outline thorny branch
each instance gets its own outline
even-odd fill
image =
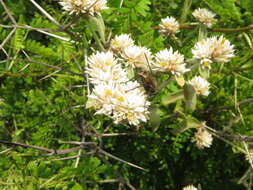
[[[49,67],[62,71],[66,72],[70,74],[82,77],[85,77],[85,74],[80,74],[69,70],[58,66],[52,65],[45,63],[39,62],[34,60],[28,59],[27,62],[37,64],[43,65]]]
[[[234,135],[226,133],[220,131],[216,131],[216,134],[227,139],[227,140],[234,141],[242,141],[249,142],[253,142],[253,137],[251,136],[238,135]]]
[[[207,28],[207,30],[214,32],[237,32],[248,31],[253,30],[253,25],[250,25],[245,27],[231,28]],[[180,24],[180,29],[185,30],[194,30],[196,27],[197,26],[189,25],[182,24],[181,26]],[[161,27],[157,26],[153,28],[156,30],[159,30],[160,28]]]
[[[250,25],[245,27],[231,28],[208,28],[209,31],[216,32],[239,32],[253,30],[253,25]],[[194,26],[186,25],[180,25],[180,29],[184,29],[189,30],[195,29],[195,27]]]
[[[11,29],[12,28],[23,29],[38,30],[49,31],[53,32],[57,32],[58,30],[50,28],[37,28],[27,25],[6,25],[0,24],[0,27],[5,28]]]
[[[98,143],[92,142],[74,142],[76,143],[70,142],[72,144],[81,144],[78,146],[76,146],[72,148],[60,150],[51,149],[43,147],[25,144],[17,142],[12,142],[1,140],[0,139],[0,144],[3,144],[11,146],[18,146],[26,148],[29,148],[42,151],[47,152],[47,154],[43,154],[43,156],[56,156],[70,153],[75,152],[81,150],[85,148],[90,149],[94,151],[94,154],[97,153],[104,155],[110,158],[118,161],[133,167],[143,170],[145,170],[145,169],[135,164],[133,164],[115,156],[105,151],[96,144]],[[71,158],[77,158],[77,156],[73,157]],[[80,156],[79,154],[78,156]]]
[[[206,113],[209,113],[213,111],[218,112],[228,110],[235,107],[235,104],[232,105],[224,106],[223,107],[215,108],[203,111]],[[253,98],[250,98],[243,100],[237,103],[236,105],[237,107],[243,105],[253,103]]]
[[[135,190],[137,189],[128,182],[130,181],[128,181],[122,177],[122,175],[119,170],[116,170],[115,173],[118,177],[119,183],[120,186],[121,184],[125,185],[131,189],[131,190]],[[110,166],[112,166],[112,164],[106,159],[105,159],[104,155],[96,154],[99,159],[104,163]]]
[[[46,11],[35,1],[34,0],[30,0],[31,3],[42,12],[43,16],[44,15],[54,24],[63,32],[67,33],[69,35],[73,38],[75,39],[76,37],[77,39],[76,35],[65,28],[57,21]]]

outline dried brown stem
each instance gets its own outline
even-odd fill
[[[100,134],[88,133],[84,134],[87,136],[91,136],[104,137],[110,137],[121,136],[125,136],[138,135],[138,133],[136,132],[131,132],[127,133],[106,133]]]
[[[250,99],[246,99],[242,101],[238,102],[236,106],[239,106],[251,103],[253,102],[253,98],[248,98]],[[235,107],[234,103],[233,105],[225,106],[218,109],[219,110],[225,110]]]
[[[104,154],[104,155],[116,160],[131,166],[136,168],[139,169],[146,171],[147,170],[139,166],[126,161],[119,158],[105,151],[100,148],[99,148],[98,152],[102,154]]]
[[[231,28],[207,28],[208,31],[217,32],[237,32],[248,31],[253,30],[253,25],[250,25],[245,27]],[[180,29],[183,30],[194,30],[196,27],[197,26],[185,25],[180,25]],[[161,27],[158,26],[154,27],[154,29],[159,30],[160,28]]]
[[[15,19],[12,15],[11,13],[3,1],[4,0],[0,0],[0,2],[2,5],[5,11],[10,19],[13,23],[13,24],[17,25],[17,23]]]
[[[85,74],[80,74],[69,70],[58,66],[52,65],[45,63],[40,62],[29,59],[28,58],[27,62],[37,64],[43,65],[49,67],[62,71],[66,72],[70,74],[82,77],[85,77]]]
[[[29,148],[42,151],[48,152],[52,153],[50,152],[54,152],[54,150],[43,147],[36,146],[32,145],[25,144],[17,142],[10,142],[2,140],[0,140],[0,143],[3,144],[11,146],[20,146],[25,148]]]
[[[253,142],[253,137],[251,136],[235,135],[230,134],[218,131],[215,132],[215,133],[220,136],[228,140],[235,141],[242,141],[249,142]]]
[[[115,156],[105,151],[96,145],[96,143],[92,142],[80,142],[79,141],[80,145],[72,148],[60,150],[51,149],[43,147],[25,144],[17,142],[12,142],[1,140],[0,139],[0,144],[3,144],[11,146],[18,146],[26,148],[29,148],[46,152],[48,152],[48,154],[44,154],[44,156],[54,156],[66,154],[78,151],[85,148],[91,149],[94,151],[94,155],[97,152],[115,160],[119,161],[130,166],[143,170],[145,170],[145,169],[135,164],[133,164]],[[75,144],[77,144],[76,142]]]
[[[16,29],[14,28],[3,41],[0,46],[0,51],[9,40],[14,33],[15,33]]]
[[[27,25],[4,25],[0,24],[0,27],[5,28],[11,29],[12,28],[24,29],[39,30],[48,31],[55,32],[59,31],[57,29],[45,28],[37,28]]]
[[[75,39],[76,38],[78,37],[74,36],[76,35],[63,27],[65,26],[63,26],[57,21],[45,10],[34,0],[30,0],[30,1],[36,8],[40,10],[43,15],[44,15],[54,24],[63,32],[67,33],[70,36]]]

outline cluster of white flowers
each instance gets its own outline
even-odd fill
[[[174,35],[180,31],[180,26],[178,22],[174,17],[170,16],[171,17],[168,17],[161,19],[161,23],[159,25],[159,29],[160,33],[164,34],[173,35]]]
[[[199,8],[195,10],[192,14],[199,22],[204,24],[208,26],[206,27],[211,27],[216,21],[217,20],[213,17],[217,16],[212,12],[204,8]]]
[[[234,58],[234,47],[235,46],[231,45],[230,41],[221,36],[220,37],[214,36],[215,37],[210,37],[206,39],[200,41],[196,43],[192,50],[193,58],[200,60],[200,63],[202,66],[210,68],[210,63],[215,62],[228,62],[233,56]]]
[[[111,81],[111,83],[123,83],[128,81],[130,79],[128,79],[126,71],[121,68],[121,66],[114,57],[112,52],[105,52],[107,53],[101,52],[97,52],[97,53],[90,56],[88,60],[89,66],[87,69],[87,72],[90,76],[89,80],[90,78],[91,83],[96,84],[105,83],[109,81]]]
[[[177,51],[173,51],[173,49],[171,48],[162,50],[154,55],[153,56],[151,52],[148,48],[134,45],[134,42],[130,35],[126,34],[122,34],[122,35],[117,36],[112,40],[111,45],[112,49],[117,53],[124,59],[126,60],[126,65],[129,66],[140,68],[147,70],[150,68],[154,71],[170,73],[178,76],[185,73],[186,72],[190,70],[186,68],[186,64],[184,62],[184,56]]]
[[[141,68],[145,70],[148,70],[149,66],[152,62],[152,55],[151,51],[147,48],[146,47],[138,46],[134,44],[134,40],[131,38],[129,34],[122,34],[118,36],[116,36],[111,42],[111,48],[119,55],[125,60],[125,64],[126,66],[130,66],[134,68]]]
[[[112,39],[111,44],[112,49],[118,53],[123,53],[125,49],[129,47],[134,45],[134,41],[129,34],[122,34],[118,36],[117,37],[116,35],[114,39]]]
[[[178,76],[190,70],[186,68],[186,64],[184,62],[184,56],[177,51],[173,52],[173,50],[171,47],[169,50],[167,49],[162,50],[155,55],[155,60],[153,64],[154,71],[155,70],[157,70],[161,72],[170,72],[174,75],[176,75]]]
[[[70,15],[74,14],[78,15],[81,14],[88,13],[92,14],[100,12],[100,11],[109,8],[105,5],[107,4],[107,0],[62,0],[58,3],[60,3],[65,11],[69,12]]]
[[[122,57],[126,60],[127,60],[126,64],[131,66],[135,68],[135,67],[142,68],[145,70],[149,69],[148,68],[148,65],[151,64],[152,59],[151,55],[152,55],[150,50],[144,47],[140,46],[132,45],[134,46],[127,47],[124,51],[122,55]]]
[[[89,79],[94,86],[93,92],[89,95],[89,99],[92,103],[92,106],[97,110],[95,114],[104,114],[110,117],[117,123],[124,121],[128,121],[132,125],[139,125],[140,121],[147,122],[149,112],[148,109],[151,103],[147,101],[147,97],[145,94],[143,89],[138,82],[134,81],[129,81],[126,71],[122,68],[117,59],[114,57],[112,52],[97,52],[90,56],[88,60],[88,66],[86,72],[90,75]]]
[[[184,186],[183,190],[199,190],[197,188],[192,185],[189,185],[185,187]]]
[[[159,25],[159,32],[162,34],[175,36],[179,31],[180,33],[180,25],[178,21],[172,16],[168,16],[162,19],[161,18],[161,22]],[[213,17],[217,16],[212,12],[204,8],[197,8],[192,14],[200,23],[204,24],[208,27],[211,27],[216,21],[217,20]]]
[[[208,96],[210,92],[209,90],[210,86],[209,87],[210,83],[207,80],[199,76],[195,76],[194,78],[189,81],[189,83],[194,89],[196,93],[197,94],[201,95]]]
[[[202,123],[198,128],[196,133],[195,134],[194,139],[193,137],[192,142],[195,142],[197,147],[201,149],[206,148],[204,147],[208,147],[209,148],[212,144],[213,139],[211,134],[205,129],[205,123]]]

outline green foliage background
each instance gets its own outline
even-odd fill
[[[174,113],[183,109],[183,100],[168,105],[160,102],[179,89],[175,83],[171,83],[157,95],[152,98],[152,103],[158,110],[160,121],[160,127],[155,126],[150,123],[144,124],[138,129],[124,125],[116,125],[109,119],[104,116],[94,116],[94,110],[85,108],[87,97],[86,78],[68,73],[62,70],[40,64],[41,63],[62,67],[76,73],[84,73],[85,63],[84,54],[92,54],[92,48],[97,50],[102,47],[97,44],[94,36],[103,37],[99,33],[92,31],[86,17],[81,17],[70,30],[79,37],[75,39],[81,43],[72,43],[57,39],[36,31],[18,28],[15,33],[4,47],[9,57],[1,50],[0,79],[1,90],[0,129],[0,139],[13,142],[18,142],[56,149],[64,149],[74,147],[60,141],[81,141],[82,137],[81,129],[84,124],[92,125],[98,132],[103,133],[106,128],[108,133],[129,132],[138,132],[137,136],[111,137],[100,138],[87,136],[85,140],[103,143],[103,149],[118,157],[143,167],[146,171],[139,170],[109,158],[111,165],[105,163],[95,155],[82,155],[78,167],[74,167],[77,159],[55,160],[64,157],[77,155],[77,152],[61,156],[43,156],[41,151],[14,146],[10,151],[0,153],[0,189],[6,190],[21,189],[67,189],[76,190],[87,189],[92,190],[103,189],[107,190],[118,189],[118,183],[98,183],[103,180],[118,178],[118,172],[138,190],[178,190],[189,184],[201,184],[202,190],[225,189],[223,190],[246,189],[247,180],[240,184],[238,182],[250,166],[243,155],[236,147],[244,147],[241,142],[227,144],[217,138],[210,149],[199,150],[191,141],[194,129],[175,134],[175,130],[189,124],[189,118],[193,120],[206,121],[208,126],[220,131],[226,130],[228,133],[252,136],[253,132],[253,104],[247,104],[240,106],[240,112],[235,108],[234,103],[253,97],[253,69],[239,70],[253,65],[252,31],[232,32],[222,34],[235,45],[236,57],[230,62],[223,65],[216,64],[212,69],[210,80],[212,86],[210,96],[203,98],[198,98],[197,109],[185,118],[179,117]],[[182,23],[194,22],[191,12],[198,7],[208,8],[217,14],[219,21],[214,28],[233,28],[247,26],[253,24],[253,0],[193,0],[188,10],[185,6],[189,0],[124,0],[121,9],[119,0],[109,0],[108,4],[110,8],[102,13],[105,24],[105,42],[111,34],[130,33],[137,43],[151,48],[153,53],[170,46],[176,48],[188,58],[191,57],[191,50],[198,37],[198,30],[182,30],[178,37],[183,40],[181,47],[170,39],[163,37],[153,28],[160,23],[161,18],[168,16],[174,16]],[[55,25],[51,22],[28,0],[6,0],[5,3],[19,25],[28,25],[35,28],[43,28],[58,29]],[[65,25],[71,21],[72,17],[63,12],[57,0],[37,0],[37,2],[61,24]],[[0,42],[4,40],[12,30],[1,26],[13,24],[0,4]],[[54,34],[64,37],[69,38],[68,34],[56,30]],[[5,150],[11,146],[1,145],[0,151]],[[207,35],[220,35],[223,33],[211,32]],[[163,76],[158,79],[159,83],[167,77]],[[108,48],[106,41],[103,47]]]

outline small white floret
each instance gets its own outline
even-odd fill
[[[217,16],[212,12],[204,8],[199,8],[195,10],[192,14],[198,21],[206,25],[208,26],[206,27],[211,27],[216,21],[217,20],[213,17]]]
[[[174,75],[178,75],[178,76],[190,70],[186,68],[186,64],[184,62],[184,56],[177,51],[174,51],[174,53],[172,48],[168,49],[170,50],[166,49],[159,52],[155,55],[155,60],[152,66],[154,69],[154,70],[162,72],[170,72]]]
[[[196,133],[195,134],[195,135],[192,140],[192,142],[195,142],[197,147],[201,149],[205,148],[205,147],[209,148],[212,144],[213,138],[211,134],[211,133],[208,132],[205,128],[205,123],[202,123],[198,128]]]
[[[209,95],[210,91],[209,92],[210,84],[206,79],[205,79],[199,76],[195,76],[194,78],[189,81],[189,83],[195,90],[196,94],[207,96]]]
[[[168,17],[161,19],[161,23],[159,25],[159,31],[163,34],[169,34],[174,35],[180,31],[180,27],[178,21],[173,17]]]
[[[92,14],[100,12],[100,11],[109,8],[105,5],[107,4],[107,0],[62,0],[58,3],[60,3],[65,11],[69,12],[70,15],[74,14],[78,15],[86,13],[88,13]]]
[[[116,51],[117,52],[121,53],[127,48],[134,45],[134,41],[133,40],[130,36],[129,34],[122,34],[118,36],[114,36],[116,37],[111,41],[111,45],[112,49]]]

